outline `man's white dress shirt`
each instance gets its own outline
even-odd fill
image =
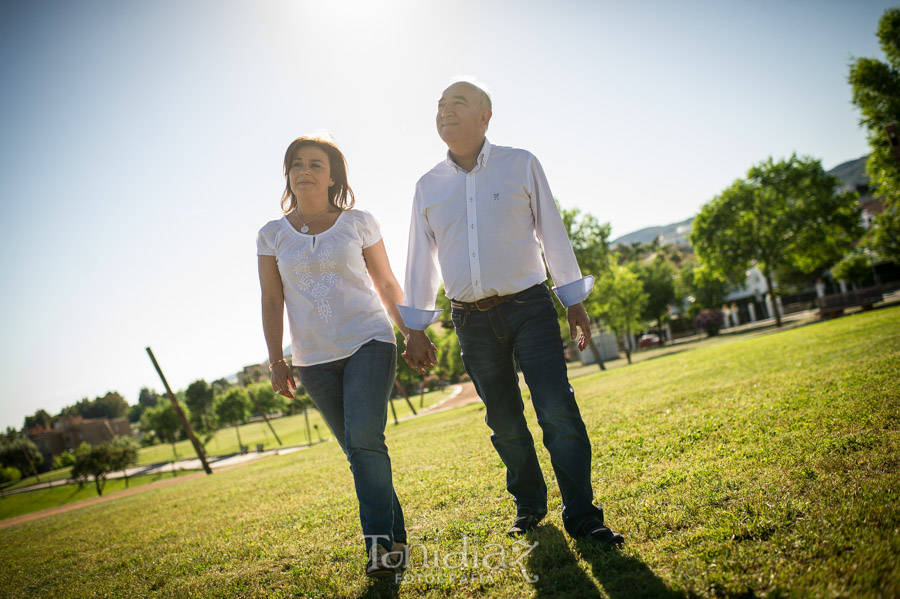
[[[405,306],[400,306],[401,316],[410,329],[423,330],[441,314],[434,309],[437,290],[442,277],[447,297],[457,300],[470,302],[492,296],[514,294],[547,280],[544,257],[556,286],[554,290],[563,305],[570,306],[584,300],[591,291],[593,276],[583,278],[541,165],[530,152],[520,149],[491,145],[486,139],[472,172],[467,172],[448,157],[418,180],[412,211],[405,282]]]

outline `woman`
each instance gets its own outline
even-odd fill
[[[282,198],[283,218],[268,223],[259,231],[257,255],[262,299],[262,318],[274,391],[290,399],[296,386],[289,366],[282,357],[283,313],[286,305],[292,341],[292,361],[298,370],[300,382],[312,398],[349,460],[359,503],[360,518],[368,557],[366,575],[376,577],[391,576],[406,556],[406,533],[402,511],[392,485],[391,464],[384,438],[388,399],[394,382],[396,362],[395,338],[385,308],[405,337],[408,333],[396,306],[402,302],[402,290],[391,270],[377,221],[367,212],[352,209],[355,199],[348,182],[344,156],[331,140],[320,137],[299,137],[289,145],[284,160],[285,189]]]

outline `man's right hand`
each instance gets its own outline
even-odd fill
[[[426,370],[435,366],[437,362],[435,353],[436,347],[422,330],[411,330],[405,341],[406,347],[402,355],[410,367],[423,375]]]

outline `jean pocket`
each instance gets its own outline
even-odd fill
[[[455,330],[460,330],[464,329],[468,321],[469,312],[465,310],[455,310],[455,309],[451,311],[451,319]]]

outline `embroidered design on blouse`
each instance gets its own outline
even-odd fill
[[[315,304],[319,317],[327,322],[333,314],[329,299],[330,291],[340,276],[335,271],[336,264],[333,259],[334,247],[329,239],[320,244],[316,255],[312,255],[311,248],[298,249],[295,254],[293,270],[298,279],[298,288],[310,296]]]

